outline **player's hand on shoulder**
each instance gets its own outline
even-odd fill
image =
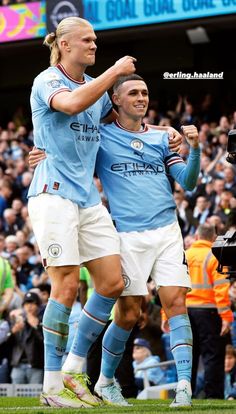
[[[114,69],[116,70],[117,76],[129,75],[134,73],[136,69],[135,66],[136,59],[134,57],[130,56],[124,56],[115,62]]]
[[[167,131],[169,135],[169,147],[170,151],[179,153],[177,152],[181,151],[180,150],[182,142],[182,137],[180,133],[175,129],[173,127],[169,127],[168,126]]]
[[[199,137],[197,128],[193,125],[186,125],[188,126],[183,126],[181,127],[183,134],[185,137],[190,146],[194,148],[198,148],[199,146]]]

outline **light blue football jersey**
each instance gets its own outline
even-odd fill
[[[126,232],[135,231],[143,231],[165,226],[176,221],[176,208],[168,173],[185,189],[193,189],[196,184],[200,167],[200,149],[191,149],[187,166],[177,153],[170,152],[168,146],[168,133],[146,126],[139,132],[135,132],[125,129],[117,122],[107,125],[101,125],[100,129],[102,138],[97,160],[96,170],[100,178],[109,203],[111,214],[118,231]]]
[[[111,110],[112,106],[109,96],[106,92],[98,101],[81,113],[71,116],[64,113],[53,110],[50,106],[50,102],[54,96],[62,91],[73,91],[83,84],[92,80],[90,76],[84,74],[84,82],[78,82],[71,78],[66,72],[62,65],[58,64],[57,67],[50,67],[41,73],[35,78],[31,95],[31,104],[34,134],[34,145],[38,148],[45,150],[48,157],[38,165],[35,170],[33,179],[29,190],[28,197],[35,196],[43,192],[59,195],[76,203],[82,207],[88,207],[100,203],[100,198],[97,189],[93,183],[93,177],[95,164],[97,153],[100,143],[100,129],[99,131],[100,120],[106,116]]]

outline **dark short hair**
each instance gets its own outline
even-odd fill
[[[121,85],[125,82],[127,81],[136,80],[143,81],[145,82],[143,78],[140,76],[136,74],[132,74],[130,75],[122,76],[118,78],[118,79],[113,86],[113,91],[115,92],[119,87]]]
[[[214,241],[215,237],[216,237],[216,233],[215,226],[211,225],[207,223],[203,223],[205,224],[200,224],[197,229],[197,233],[198,233],[200,239],[210,241]]]

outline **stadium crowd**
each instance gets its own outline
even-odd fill
[[[28,163],[28,155],[33,146],[33,134],[26,119],[17,116],[0,126],[0,254],[1,258],[0,291],[0,383],[41,383],[43,370],[43,337],[41,323],[44,310],[50,290],[50,284],[47,274],[44,270],[29,218],[27,207],[27,193],[33,174]],[[192,191],[185,191],[173,182],[173,193],[177,208],[177,213],[186,249],[194,242],[197,229],[200,224],[208,223],[214,225],[218,234],[224,234],[229,227],[236,227],[236,167],[226,161],[227,136],[230,129],[236,128],[236,110],[222,114],[213,101],[211,95],[207,94],[199,107],[195,106],[185,97],[179,96],[175,109],[160,113],[155,102],[151,104],[144,121],[149,124],[170,125],[178,129],[183,125],[195,124],[198,128],[201,148],[201,170],[196,188]],[[136,335],[150,341],[153,354],[158,354],[162,359],[166,359],[161,332],[160,306],[156,304],[155,292],[150,288],[146,315],[142,315]],[[234,366],[230,371],[227,367],[227,390],[235,380],[235,348],[231,348],[229,353],[234,359]],[[236,330],[233,321],[231,332],[226,341],[236,347]],[[184,141],[181,148],[181,154],[184,159],[188,159],[189,147]],[[232,281],[231,295],[232,309],[236,318],[234,285]],[[2,0],[2,5],[20,3],[20,1],[11,2]],[[226,398],[234,398],[235,393],[227,391]],[[101,188],[99,188],[103,202],[106,203],[106,198]],[[95,178],[96,185],[100,185],[99,180]]]

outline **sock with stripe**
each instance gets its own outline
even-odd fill
[[[192,332],[190,323],[189,318],[187,314],[181,314],[173,317],[169,319],[170,335],[170,345],[171,349],[175,362],[177,371],[178,381],[183,380],[183,379],[191,382],[192,360]]]
[[[109,319],[112,308],[115,303],[116,299],[106,297],[99,294],[94,290],[81,312],[71,349],[67,358],[63,366],[63,371],[72,372],[82,372],[82,368],[88,351],[90,347],[95,341],[104,328]]]
[[[45,374],[44,375],[44,392],[49,392],[50,389],[53,392],[59,392],[63,387],[63,383],[58,371],[61,371],[62,359],[65,352],[69,330],[68,321],[71,310],[71,308],[67,307],[60,303],[52,299],[49,299],[43,318],[44,351],[45,356],[44,361]]]
[[[113,378],[116,370],[122,358],[125,348],[126,343],[130,335],[132,330],[127,331],[115,324],[113,321],[108,328],[104,336],[102,346],[102,356],[101,373],[98,382],[101,385],[106,385],[113,382]]]

